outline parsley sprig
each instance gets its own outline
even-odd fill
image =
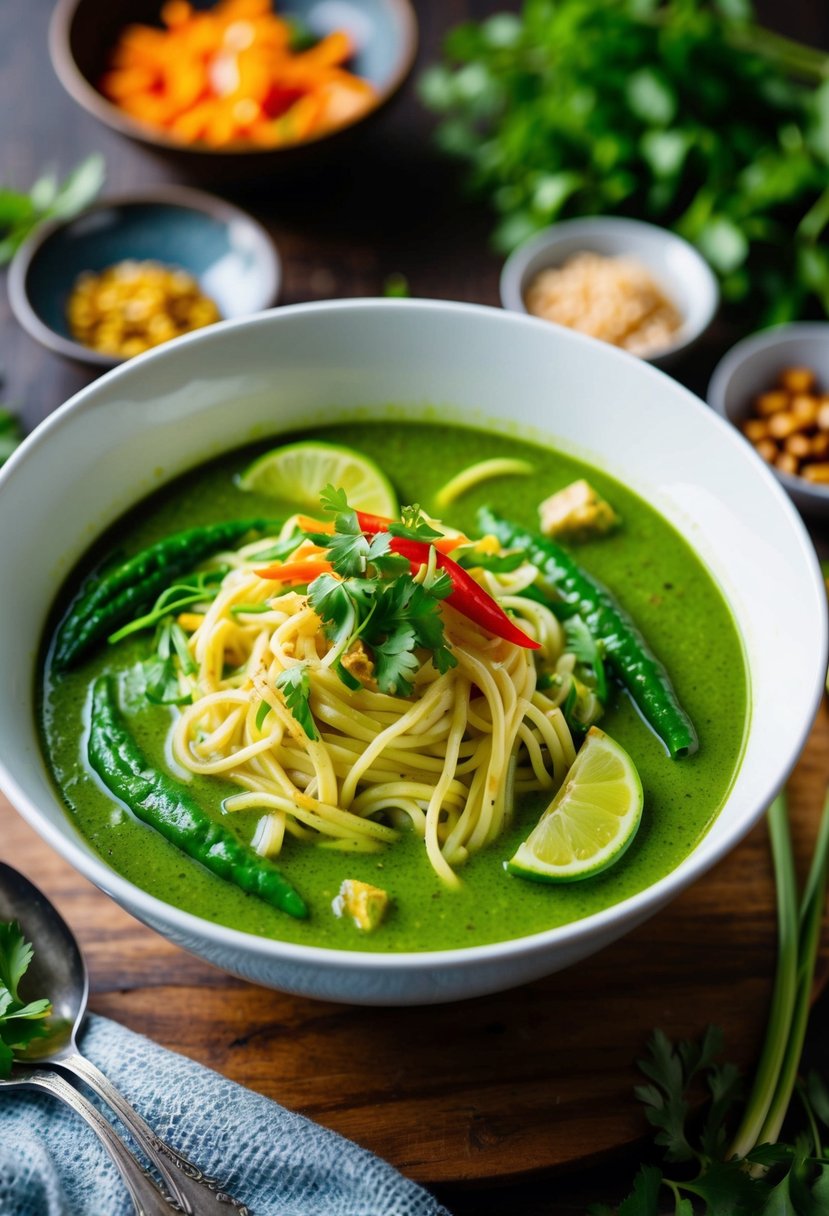
[[[325,632],[340,658],[358,638],[370,649],[374,659],[377,684],[382,692],[404,696],[411,695],[414,677],[423,662],[417,651],[428,651],[437,670],[443,674],[457,663],[445,639],[440,603],[452,592],[452,581],[444,571],[436,570],[421,582],[412,577],[409,560],[391,551],[392,539],[397,536],[429,543],[440,536],[415,505],[401,509],[401,523],[392,523],[387,531],[366,535],[343,490],[327,486],[320,498],[325,512],[334,515],[334,535],[320,534],[312,539],[327,547],[334,574],[322,574],[309,585],[308,600],[322,620]]]
[[[686,1041],[673,1045],[660,1030],[654,1033],[640,1067],[648,1082],[635,1090],[656,1133],[654,1139],[670,1172],[650,1163],[640,1167],[631,1193],[615,1210],[600,1204],[590,1207],[591,1216],[662,1216],[667,1191],[677,1216],[819,1216],[829,1210],[829,1150],[825,1145],[829,1123],[829,1090],[816,1073],[798,1081],[825,898],[829,844],[829,799],[827,795],[809,876],[798,902],[785,796],[776,799],[768,814],[778,896],[779,943],[778,965],[764,1047],[747,1100],[743,1101],[742,1083],[736,1066],[717,1062],[723,1046],[720,1031],[710,1027],[699,1045]],[[701,1117],[692,1108],[691,1093],[702,1088],[709,1098]],[[793,1130],[789,1142],[779,1139],[785,1125]],[[796,1092],[801,1119],[790,1107]],[[737,1113],[740,1117],[736,1133],[731,1130]]]
[[[452,581],[445,572],[436,568],[420,581],[413,577],[408,559],[391,551],[394,537],[429,543],[442,535],[432,527],[416,504],[402,509],[400,522],[391,523],[387,531],[365,532],[356,511],[349,505],[345,491],[328,485],[320,496],[325,513],[334,516],[334,532],[307,533],[311,541],[326,549],[333,573],[320,574],[308,587],[308,601],[322,620],[322,627],[334,650],[330,661],[344,684],[354,691],[362,684],[342,663],[342,658],[360,640],[371,654],[377,686],[384,694],[410,696],[416,675],[428,656],[441,674],[457,664],[446,639],[439,605],[453,590]],[[275,681],[290,710],[311,740],[318,738],[310,703],[311,695],[310,671],[306,662],[291,665]],[[267,713],[262,709],[261,726]]]
[[[51,1014],[52,1008],[47,998],[26,1002],[20,997],[19,985],[31,962],[33,955],[31,943],[26,943],[19,922],[0,922],[0,1077],[8,1077],[15,1056],[26,1049],[33,1040],[46,1034],[46,1028],[43,1020]]]

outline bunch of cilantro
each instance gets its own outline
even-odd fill
[[[594,1204],[588,1211],[594,1216],[697,1216],[827,1216],[829,1207],[829,1090],[817,1074],[799,1075],[825,903],[829,846],[829,799],[827,795],[810,871],[802,893],[798,896],[785,796],[778,796],[768,814],[778,905],[778,963],[763,1048],[747,1097],[739,1072],[733,1064],[719,1062],[723,1036],[711,1027],[698,1045],[685,1040],[674,1046],[656,1030],[639,1065],[647,1081],[637,1089],[665,1164],[644,1164],[636,1176],[632,1192],[616,1209]],[[709,1099],[700,1110],[701,1093]]]
[[[32,946],[25,940],[18,922],[0,922],[0,1078],[9,1076],[14,1056],[26,1050],[31,1041],[46,1034],[44,1021],[51,1013],[51,1004],[47,998],[27,1002],[21,999],[19,985],[31,962],[33,955]]]
[[[327,486],[320,497],[324,511],[334,517],[334,533],[308,533],[309,539],[325,548],[334,573],[321,574],[308,586],[308,600],[321,619],[326,636],[332,644],[332,662],[342,682],[352,689],[362,686],[340,660],[358,640],[370,649],[376,683],[381,692],[406,697],[412,692],[414,677],[422,665],[425,650],[441,674],[457,664],[447,643],[439,605],[454,590],[449,575],[437,568],[420,581],[412,576],[408,559],[391,551],[394,536],[429,543],[442,535],[428,524],[417,505],[402,508],[400,523],[390,523],[388,530],[365,536],[356,513],[349,505],[345,491]],[[301,662],[286,669],[275,682],[290,710],[309,738],[318,738],[310,707],[310,677],[307,663]]]
[[[487,199],[499,217],[494,242],[504,252],[553,221],[574,216],[617,213],[669,225],[697,246],[720,277],[724,298],[754,322],[771,323],[829,312],[829,243],[822,239],[829,223],[829,57],[769,32],[755,24],[749,0],[525,0],[521,15],[506,13],[453,29],[445,43],[445,61],[429,69],[420,82],[423,101],[443,117],[437,133],[442,148],[466,161],[469,187]]]

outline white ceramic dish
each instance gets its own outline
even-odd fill
[[[823,391],[829,393],[829,322],[802,322],[784,325],[759,332],[737,343],[723,358],[716,367],[709,385],[707,396],[709,405],[736,427],[751,414],[751,403],[755,396],[771,388],[782,370],[787,367],[808,367],[815,371]],[[825,518],[829,517],[829,487],[811,483],[773,468],[775,475],[804,514]]]
[[[792,505],[770,473],[729,426],[675,382],[630,355],[543,322],[473,306],[423,301],[364,300],[296,306],[214,326],[131,361],[84,390],[42,424],[0,473],[0,562],[4,585],[0,655],[0,783],[23,815],[65,858],[140,920],[220,967],[261,983],[321,998],[375,1004],[441,1002],[499,990],[548,974],[602,948],[647,918],[722,857],[756,822],[799,755],[821,696],[826,650],[826,598],[812,546]],[[74,830],[50,782],[38,744],[33,702],[35,665],[45,614],[59,583],[104,524],[170,477],[242,440],[347,415],[384,416],[393,401],[411,417],[431,407],[448,420],[515,431],[583,456],[628,482],[688,536],[725,589],[744,639],[751,676],[751,719],[743,763],[726,805],[705,838],[677,869],[646,890],[589,919],[526,938],[455,951],[366,955],[290,945],[219,927],[153,898],[114,872]]]
[[[525,297],[532,279],[543,269],[560,265],[579,252],[592,252],[611,257],[629,256],[646,268],[684,318],[674,341],[649,357],[648,361],[662,367],[668,366],[697,341],[709,326],[718,308],[719,290],[716,278],[704,258],[687,242],[669,230],[641,221],[619,217],[598,216],[566,221],[548,227],[517,248],[506,261],[501,274],[500,291],[503,307],[511,311],[526,313]]]

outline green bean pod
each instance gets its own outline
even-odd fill
[[[131,619],[134,614],[157,597],[171,582],[192,570],[205,559],[235,544],[248,532],[282,525],[261,519],[247,519],[194,528],[176,533],[155,543],[101,575],[77,600],[59,626],[52,663],[57,670],[65,670],[82,658],[94,645]]]
[[[308,909],[303,899],[272,863],[243,845],[230,831],[214,821],[195,801],[186,786],[153,769],[129,732],[117,704],[115,685],[111,677],[103,676],[97,679],[93,687],[88,748],[89,763],[111,794],[123,802],[135,816],[158,831],[170,842],[218,876],[297,919],[308,918]]]
[[[575,605],[594,637],[600,640],[607,665],[628,691],[642,715],[665,744],[673,759],[693,755],[698,749],[698,738],[694,725],[680,703],[665,668],[653,653],[633,621],[603,586],[580,568],[567,552],[554,541],[500,518],[485,508],[479,513],[479,523],[484,532],[494,534],[505,546],[522,551],[528,560],[538,567],[542,579],[554,586],[565,602]]]

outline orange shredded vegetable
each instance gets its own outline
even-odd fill
[[[281,564],[276,564],[255,571],[259,577],[287,583],[308,583],[323,573],[332,573],[332,564],[325,559],[315,558],[308,558]]]
[[[344,68],[354,49],[347,33],[336,30],[306,50],[293,50],[294,31],[290,22],[273,13],[270,0],[220,0],[210,11],[195,10],[187,0],[167,0],[160,11],[163,28],[140,25],[125,26],[112,53],[109,68],[99,83],[102,93],[137,121],[163,130],[170,138],[186,144],[201,143],[217,148],[237,144],[276,147],[308,140],[356,120],[377,103],[375,87]]]

